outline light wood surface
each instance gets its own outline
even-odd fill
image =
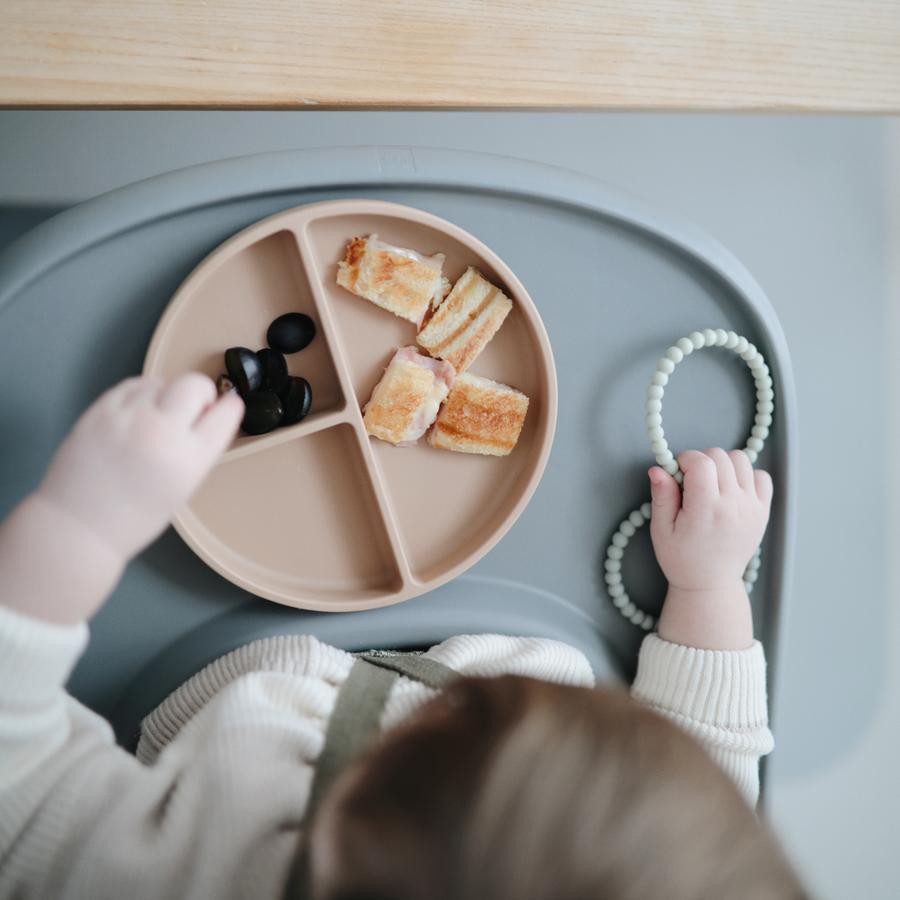
[[[0,0],[0,106],[232,107],[549,107],[838,110],[882,112],[900,110],[900,0],[581,0],[530,2],[473,0],[65,0]]]

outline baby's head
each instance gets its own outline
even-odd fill
[[[322,806],[312,827],[310,869],[313,900],[635,900],[649,898],[800,898],[806,895],[771,835],[745,803],[734,786],[688,735],[620,692],[555,685],[507,675],[492,679],[465,679],[454,684],[405,725],[392,732],[344,774]]]

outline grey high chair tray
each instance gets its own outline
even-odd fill
[[[529,506],[505,538],[469,572],[426,596],[389,608],[346,614],[309,613],[277,606],[250,595],[207,568],[170,530],[130,566],[114,595],[92,623],[92,642],[70,681],[73,694],[112,720],[123,743],[128,743],[141,717],[170,690],[213,658],[251,639],[283,632],[309,632],[344,648],[423,647],[457,633],[487,631],[558,638],[583,649],[601,680],[629,676],[643,632],[624,620],[610,602],[603,580],[606,546],[623,517],[649,497],[646,469],[654,462],[644,429],[645,391],[659,356],[677,339],[704,327],[731,329],[751,340],[767,358],[775,390],[774,424],[758,464],[772,471],[777,491],[753,603],[756,628],[767,649],[773,680],[777,669],[779,621],[789,583],[789,550],[794,518],[796,439],[794,386],[785,339],[771,305],[748,271],[712,238],[643,202],[571,172],[502,157],[428,149],[363,147],[267,154],[202,165],[139,182],[68,210],[30,232],[0,256],[0,374],[7,389],[0,400],[0,512],[5,513],[36,483],[56,446],[82,410],[108,385],[140,371],[151,332],[176,288],[200,260],[227,238],[251,223],[289,207],[330,199],[366,197],[394,201],[435,213],[476,235],[511,267],[534,299],[553,346],[559,385],[558,426],[549,465]],[[665,390],[666,435],[673,449],[743,446],[754,418],[753,379],[734,354],[711,349],[686,359]],[[655,615],[665,590],[644,528],[632,541],[622,569],[637,606]]]

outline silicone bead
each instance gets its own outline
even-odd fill
[[[613,597],[620,596],[626,593],[622,584],[610,585],[607,592]]]
[[[675,365],[672,360],[666,357],[661,357],[657,364],[657,370],[666,374],[670,374],[674,371]]]
[[[642,527],[645,522],[645,520],[642,514],[638,509],[629,514],[628,520],[637,528]]]
[[[636,608],[635,611],[630,618],[630,621],[634,624],[639,626],[643,623],[644,616],[643,612]]]
[[[620,572],[607,572],[605,576],[605,580],[607,584],[611,585],[620,584],[622,581],[622,577]]]
[[[652,507],[650,502],[644,502],[639,509],[641,514],[645,520],[649,520],[651,517]]]
[[[651,441],[651,450],[655,456],[668,450],[668,445],[665,440],[661,439]]]
[[[757,437],[751,437],[747,439],[746,445],[748,449],[758,452],[762,450],[763,446],[763,441]]]
[[[613,602],[616,607],[621,610],[624,606],[630,602],[628,595],[623,592],[613,597]]]
[[[766,375],[764,376],[760,376],[755,379],[755,383],[758,389],[764,389],[773,387],[773,382],[770,376]]]
[[[664,387],[668,381],[668,376],[665,372],[656,371],[652,377],[651,382],[652,384]]]
[[[716,342],[716,330],[709,328],[703,330],[703,334],[705,341],[706,346],[714,346]]]
[[[674,460],[674,456],[668,448],[664,451],[656,455],[657,464],[664,467]]]
[[[764,401],[772,401],[774,398],[774,391],[770,388],[764,388],[757,390],[757,399]]]
[[[612,538],[612,543],[615,547],[620,548],[626,547],[628,542],[626,538],[621,534],[617,532]]]
[[[647,389],[646,394],[648,399],[661,398],[664,396],[664,388],[659,385],[651,384]]]
[[[645,407],[647,412],[650,413],[660,412],[662,408],[662,404],[660,398],[651,398],[646,401],[646,405]]]
[[[619,532],[627,538],[631,538],[635,532],[635,527],[630,521],[626,520],[620,524]]]
[[[723,347],[727,344],[728,338],[728,332],[723,329],[716,329],[716,346]]]
[[[727,340],[725,344],[726,349],[734,349],[739,341],[739,336],[733,331],[727,331]]]
[[[745,337],[740,336],[736,345],[733,351],[739,355],[744,353],[748,347],[749,343]]]
[[[695,350],[702,349],[706,344],[705,338],[702,332],[695,331],[690,333],[689,339],[693,345]]]
[[[755,425],[751,430],[751,435],[764,441],[769,435],[770,429],[766,427]]]
[[[674,475],[681,474],[680,470],[676,461],[673,458],[672,462],[663,465],[663,468],[670,474]]]
[[[679,468],[673,475],[673,476],[678,484],[681,485],[683,484],[683,474]]]
[[[677,341],[675,346],[679,348],[684,356],[687,356],[691,354],[695,348],[691,340],[687,337],[683,337]]]
[[[621,561],[607,558],[604,563],[604,567],[607,572],[617,572],[621,570]]]
[[[758,412],[754,419],[755,424],[760,426],[767,427],[771,426],[772,422],[772,415],[769,413],[762,413]]]
[[[744,451],[752,463],[754,463],[757,461],[758,455],[756,451],[751,448],[748,448]]]
[[[628,602],[621,610],[624,615],[629,618],[635,613],[636,609],[635,605],[631,602]]]
[[[757,405],[757,410],[762,414],[766,414],[771,413],[774,409],[774,405],[772,401],[760,401]]]
[[[624,553],[621,547],[614,544],[607,549],[607,557],[612,560],[619,561],[623,558]]]
[[[662,423],[662,419],[660,413],[656,412],[654,413],[650,413],[646,415],[645,420],[647,426],[650,427],[660,426]]]
[[[676,365],[682,361],[684,354],[677,346],[670,346],[666,352],[666,357],[672,361]]]

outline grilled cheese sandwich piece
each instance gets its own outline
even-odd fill
[[[444,254],[427,257],[412,250],[393,246],[380,241],[376,233],[366,237],[355,237],[348,243],[344,260],[338,263],[337,283],[351,292],[370,301],[400,317],[419,325],[427,312],[441,301],[449,289],[449,282],[442,274]]]
[[[440,407],[454,382],[455,372],[451,364],[420,355],[414,347],[404,347],[396,352],[364,409],[364,424],[368,434],[396,445],[410,445],[419,439],[433,423]]]
[[[457,376],[452,389],[438,416],[428,442],[434,447],[451,451],[500,456],[508,455],[517,444],[527,413],[530,398],[513,388],[480,376],[465,373]]]
[[[470,266],[456,283],[447,297],[439,305],[418,335],[417,342],[433,356],[450,362],[459,374],[465,370],[493,337],[512,308],[512,301],[495,286],[489,282],[475,269]]]

